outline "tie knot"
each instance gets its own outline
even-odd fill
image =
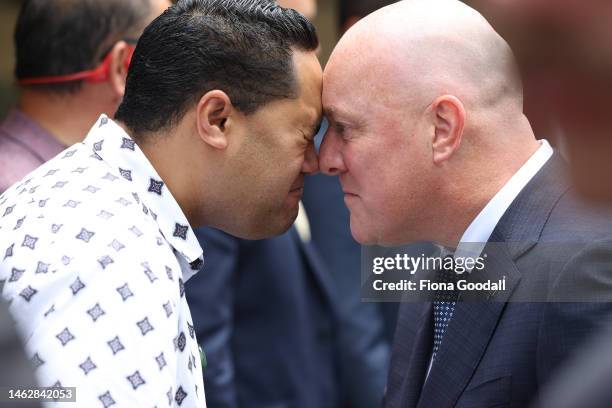
[[[456,286],[458,279],[458,275],[454,268],[454,258],[450,254],[441,260],[441,268],[435,271],[435,282],[445,284],[444,286],[436,291],[434,295],[434,301],[457,301],[459,293],[456,288]]]
[[[454,248],[438,245],[439,251],[439,252],[438,256],[443,259],[449,257],[453,257],[456,249]]]

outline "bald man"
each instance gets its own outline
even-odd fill
[[[483,271],[471,270],[462,278],[472,280],[494,277],[505,280],[505,289],[460,294],[453,290],[445,300],[435,294],[422,303],[404,303],[401,308],[392,353],[385,408],[525,407],[559,364],[578,348],[585,337],[610,321],[611,303],[587,303],[590,289],[609,302],[612,289],[608,277],[612,264],[612,222],[609,216],[596,213],[577,200],[565,175],[565,164],[545,140],[537,140],[523,111],[522,85],[511,49],[480,14],[456,0],[402,1],[371,14],[348,31],[335,49],[324,72],[323,103],[330,125],[321,148],[320,167],[326,174],[340,177],[349,211],[352,235],[363,244],[392,245],[421,240],[435,241],[456,261],[464,255],[487,258]],[[576,303],[545,303],[549,300],[572,300]]]

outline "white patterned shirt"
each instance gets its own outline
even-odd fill
[[[145,155],[120,126],[102,114],[83,142],[69,148],[27,176],[0,196],[0,286],[34,365],[40,386],[76,387],[77,407],[205,407],[201,360],[189,310],[184,294],[184,283],[203,265],[202,250],[183,212]]]

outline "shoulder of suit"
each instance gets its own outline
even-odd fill
[[[588,242],[601,239],[612,238],[612,209],[590,203],[580,197],[578,193],[572,188],[565,192],[554,206],[542,231],[541,240],[546,242],[558,240],[571,241],[575,242],[580,241]]]

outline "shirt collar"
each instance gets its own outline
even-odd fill
[[[510,179],[496,194],[480,212],[468,227],[462,236],[455,252],[455,258],[460,257],[468,257],[475,258],[480,256],[493,231],[501,218],[521,191],[546,163],[552,155],[553,151],[547,140],[541,139],[539,148],[529,159]]]
[[[142,205],[145,213],[149,212],[158,225],[165,238],[175,250],[179,254],[189,263],[194,273],[203,265],[202,249],[185,215],[157,172],[139,147],[121,127],[105,115],[101,115],[88,134],[83,143],[92,150],[92,156],[104,161],[115,170],[116,174],[131,182],[131,184],[138,193],[134,192],[133,197],[138,204]]]

